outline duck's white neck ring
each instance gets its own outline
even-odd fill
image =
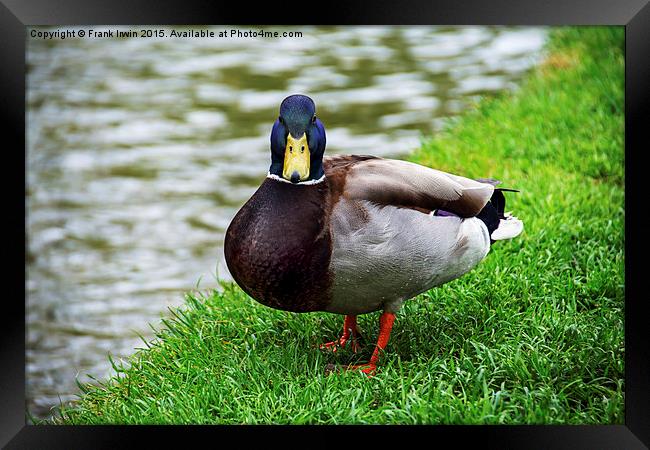
[[[286,183],[294,185],[314,185],[323,182],[325,179],[325,175],[324,175],[318,179],[314,180],[310,180],[302,182],[294,183],[281,177],[274,174],[268,173],[267,178]]]

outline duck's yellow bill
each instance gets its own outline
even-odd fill
[[[297,140],[289,133],[287,137],[282,177],[293,182],[304,181],[309,177],[310,169],[310,153],[307,141],[306,132]]]

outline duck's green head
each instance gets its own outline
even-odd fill
[[[285,179],[294,183],[320,179],[324,174],[322,162],[326,141],[325,130],[321,121],[317,118],[315,105],[312,99],[304,95],[297,94],[289,96],[282,101],[278,118],[274,124],[271,134],[271,165],[269,173]]]

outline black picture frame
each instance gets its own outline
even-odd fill
[[[292,6],[278,2],[258,4],[230,2],[226,5],[196,0],[182,2],[137,0],[108,2],[97,0],[0,0],[0,107],[4,166],[2,172],[5,236],[3,249],[8,250],[3,278],[5,282],[0,352],[0,445],[10,448],[111,448],[137,445],[142,438],[167,440],[172,432],[192,433],[192,441],[198,442],[212,432],[233,434],[239,445],[261,433],[293,433],[290,442],[301,442],[300,435],[313,432],[329,436],[330,445],[335,445],[339,433],[347,433],[357,445],[388,432],[413,442],[414,433],[431,433],[437,443],[453,439],[453,445],[469,444],[501,448],[589,448],[626,449],[647,448],[650,444],[650,334],[644,307],[646,298],[642,279],[644,251],[648,245],[643,233],[650,225],[642,210],[643,152],[649,145],[643,140],[650,121],[650,100],[648,87],[650,79],[650,7],[647,0],[545,0],[511,0],[427,2],[423,0],[402,2],[377,1],[371,2],[352,1],[308,5],[313,12],[309,13],[304,4]],[[625,425],[579,426],[450,426],[400,427],[254,427],[252,434],[249,427],[122,427],[118,426],[84,427],[27,425],[25,410],[25,305],[18,294],[25,291],[25,272],[14,261],[26,255],[25,156],[25,148],[26,27],[33,25],[165,24],[285,24],[289,21],[296,24],[347,25],[383,24],[410,25],[438,24],[463,25],[622,25],[626,29],[625,122],[625,297]]]

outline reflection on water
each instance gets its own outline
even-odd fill
[[[168,306],[181,304],[184,291],[216,287],[216,276],[228,278],[221,250],[223,234],[231,218],[261,182],[269,167],[268,138],[281,100],[292,92],[310,94],[327,129],[328,153],[358,153],[397,157],[410,151],[439,127],[442,119],[459,113],[481,94],[511,88],[536,61],[546,32],[540,28],[447,27],[305,27],[301,38],[224,38],[220,39],[172,38],[28,40],[27,187],[28,278],[27,285],[27,407],[35,416],[46,417],[51,406],[76,397],[75,375],[88,382],[87,373],[101,379],[111,373],[107,353],[122,358],[143,345],[137,334],[152,337],[148,323],[156,323]]]

